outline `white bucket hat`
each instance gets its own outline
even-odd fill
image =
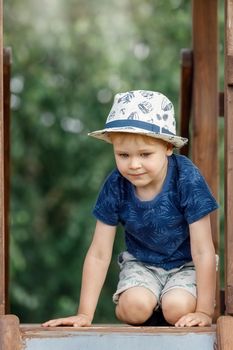
[[[163,140],[173,144],[175,147],[179,148],[185,145],[189,140],[176,135],[176,123],[174,115],[174,109],[173,105],[167,97],[158,92],[140,90],[136,90],[123,93],[119,93],[115,96],[113,105],[107,118],[104,129],[91,132],[88,135],[105,141],[111,143],[109,133],[118,132],[134,133],[137,134],[145,135]]]

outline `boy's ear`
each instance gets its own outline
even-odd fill
[[[168,143],[167,144],[167,155],[170,156],[173,154],[173,150],[174,148],[172,144]]]

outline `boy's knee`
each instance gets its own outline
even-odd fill
[[[154,309],[156,305],[156,299],[154,295],[149,291],[148,291],[152,295],[146,295],[143,293],[134,292],[129,290],[121,294],[119,302],[116,308],[116,315],[119,320],[127,323],[136,325],[144,323],[152,314]]]
[[[179,319],[180,318],[188,313],[193,312],[195,311],[196,303],[196,299],[194,296],[187,292],[181,289],[175,289],[169,292],[168,292],[163,296],[162,301],[162,309],[164,317],[168,323],[174,325]]]

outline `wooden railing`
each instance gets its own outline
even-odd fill
[[[225,284],[226,298],[225,296],[226,310],[227,314],[233,315],[233,238],[233,0],[226,0],[225,5],[226,16],[225,23],[225,219],[224,223],[225,227]]]
[[[3,7],[2,0],[0,0],[0,315],[5,314],[5,299],[6,295],[5,286],[5,240],[4,229],[5,225],[4,212],[5,212],[4,207],[4,194],[5,196],[4,187],[4,136],[3,115],[4,111],[3,104],[3,19],[2,15],[3,11]]]

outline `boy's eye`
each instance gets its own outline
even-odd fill
[[[143,153],[141,153],[141,157],[145,158],[150,156],[151,153],[145,152]]]
[[[126,153],[119,153],[118,156],[122,158],[128,158],[129,155]]]

